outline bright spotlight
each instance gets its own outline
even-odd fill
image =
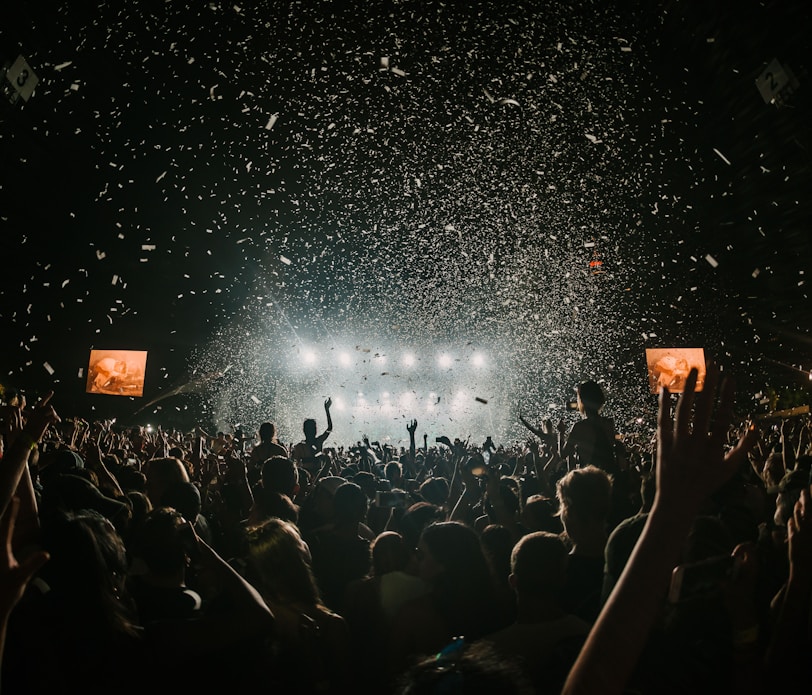
[[[415,358],[413,354],[408,353],[403,356],[402,361],[403,365],[407,367],[413,366],[415,362]]]
[[[477,353],[472,356],[472,364],[476,367],[480,367],[484,366],[485,362],[484,355]]]
[[[350,355],[346,352],[342,352],[339,356],[339,361],[342,366],[346,367],[350,366],[352,361]]]
[[[450,368],[453,361],[450,355],[443,353],[438,358],[438,363],[441,368],[446,369]]]
[[[307,349],[303,351],[302,357],[304,362],[309,365],[312,365],[316,363],[317,357],[316,353],[311,349]]]

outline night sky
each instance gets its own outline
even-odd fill
[[[281,424],[283,439],[298,440],[302,417],[323,418],[322,401],[332,395],[337,438],[404,437],[406,418],[417,417],[434,435],[516,437],[516,414],[560,416],[578,381],[597,377],[609,394],[608,410],[621,422],[651,413],[643,358],[645,347],[702,347],[738,378],[740,408],[753,410],[767,388],[807,388],[812,361],[808,300],[812,231],[809,55],[810,11],[806,2],[688,2],[471,3],[437,2],[64,2],[13,2],[0,29],[0,58],[10,65],[22,53],[40,81],[29,101],[0,105],[0,221],[4,274],[0,319],[4,339],[0,383],[35,394],[53,388],[59,412],[181,425],[201,420],[219,428],[271,419]],[[84,394],[90,348],[148,350],[144,398]],[[755,81],[775,57],[794,72],[800,86],[781,105],[764,103]],[[434,357],[445,350],[453,366],[437,371]],[[398,362],[403,351],[414,353],[417,364],[407,369]]]

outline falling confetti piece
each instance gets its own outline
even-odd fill
[[[47,362],[43,362],[43,366],[48,373],[49,375],[53,375],[55,371],[51,365]]]
[[[718,267],[718,261],[710,254],[705,255],[705,260],[714,268]]]
[[[714,148],[713,147],[713,151],[728,165],[731,165],[731,163],[718,149]]]

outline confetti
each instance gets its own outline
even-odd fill
[[[731,165],[731,163],[718,149],[714,148],[713,149],[713,150],[719,157],[724,162],[728,165]]]

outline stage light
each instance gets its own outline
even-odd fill
[[[480,367],[484,366],[485,362],[484,355],[477,353],[472,356],[471,363],[476,367]]]
[[[412,367],[415,363],[415,356],[410,353],[408,353],[403,356],[402,361],[403,365],[407,367]]]
[[[352,360],[350,356],[347,352],[342,352],[339,356],[339,361],[342,366],[347,367],[351,365]]]
[[[333,399],[333,404],[338,412],[343,412],[346,407],[344,402],[341,397],[338,396]]]
[[[311,349],[305,349],[302,354],[302,357],[305,364],[311,365],[315,364],[317,360],[317,356],[315,352]]]
[[[450,355],[443,353],[438,358],[438,363],[441,368],[447,369],[451,367],[453,361]]]

